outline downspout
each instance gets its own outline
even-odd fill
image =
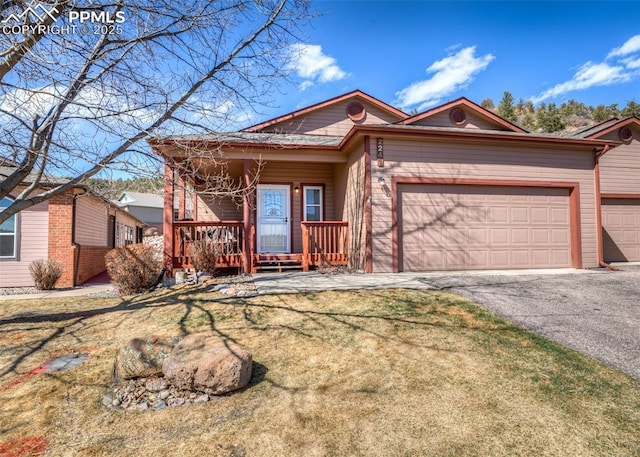
[[[600,180],[600,170],[599,159],[609,151],[610,147],[607,143],[601,151],[595,150],[594,159],[594,166],[596,209],[596,239],[598,263],[600,267],[608,268],[613,271],[618,271],[618,268],[609,264],[604,261],[603,233],[602,220],[601,195]]]
[[[75,287],[78,283],[78,279],[80,260],[80,255],[81,247],[76,241],[76,228],[77,206],[77,198],[83,194],[74,194],[72,200],[72,218],[71,239],[71,243],[74,248],[76,252],[74,264],[73,269],[73,282],[72,286]]]

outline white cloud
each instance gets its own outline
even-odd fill
[[[291,70],[295,71],[298,76],[304,79],[301,85],[301,90],[305,90],[316,82],[325,83],[342,80],[350,75],[339,67],[335,58],[323,54],[321,45],[314,45],[301,43],[297,43],[290,46],[289,51],[289,55],[290,61],[287,67]]]
[[[572,91],[586,89],[595,86],[601,86],[615,84],[630,81],[631,75],[626,72],[624,66],[616,65],[612,66],[606,63],[599,63],[587,62],[580,67],[571,80],[558,84],[542,93],[538,96],[531,99],[532,102],[537,103],[546,99],[557,96]]]
[[[537,103],[549,98],[556,97],[571,91],[588,89],[592,87],[626,83],[640,76],[640,35],[635,35],[625,42],[622,46],[612,49],[606,57],[605,61],[598,63],[589,61],[581,65],[570,80],[556,85],[536,96],[531,98],[532,102]]]
[[[417,109],[421,110],[436,104],[444,97],[468,85],[476,74],[486,69],[489,64],[495,57],[491,54],[475,57],[476,45],[462,49],[455,54],[451,54],[443,59],[435,62],[426,69],[426,73],[434,73],[430,79],[415,82],[395,94],[398,98],[397,103],[402,109],[420,104]]]
[[[622,59],[621,62],[624,63],[627,69],[640,69],[640,56],[639,56],[635,58],[630,58]]]
[[[615,57],[624,56],[640,51],[640,35],[635,35],[628,40],[620,47],[614,49],[607,55],[607,59]]]

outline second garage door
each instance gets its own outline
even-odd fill
[[[604,198],[602,202],[603,240],[604,254],[604,258],[606,262],[640,261],[640,199],[624,199]]]
[[[569,190],[563,188],[521,187],[465,185],[401,184],[398,188],[399,267],[401,271],[411,271],[471,269],[571,267],[571,243]]]

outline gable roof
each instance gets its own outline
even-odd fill
[[[495,124],[504,128],[509,131],[523,133],[527,133],[527,131],[477,104],[464,97],[460,97],[460,98],[415,115],[409,117],[396,123],[398,124],[409,125],[453,108],[462,106],[473,112],[477,115]]]
[[[71,181],[67,178],[57,177],[44,172],[40,178],[40,185],[45,186],[56,186],[65,184]],[[0,179],[4,180],[15,172],[18,166],[14,166],[4,160],[0,166]],[[33,170],[23,179],[22,184],[28,185],[33,183],[38,177],[38,170]],[[75,187],[82,187],[81,184]]]
[[[130,206],[135,206],[157,208],[163,208],[164,205],[163,196],[156,194],[125,191],[120,195],[116,204],[121,207]],[[122,200],[125,195],[131,198],[133,200],[124,202]]]
[[[406,113],[385,103],[378,99],[360,90],[356,90],[306,107],[272,119],[254,125],[241,130],[244,132],[257,132],[269,126],[314,112],[353,98],[359,98],[396,117],[400,120],[409,117]]]
[[[630,124],[633,124],[640,127],[640,118],[634,116],[630,116],[624,119],[612,118],[603,122],[589,126],[571,133],[571,136],[579,138],[598,138],[607,134],[617,129]]]

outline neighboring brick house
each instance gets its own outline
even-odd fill
[[[13,216],[2,224],[0,232],[0,287],[28,287],[34,285],[29,269],[30,263],[37,259],[54,259],[63,263],[63,273],[56,287],[70,287],[81,284],[105,270],[105,254],[113,247],[141,242],[143,222],[122,210],[102,197],[90,194],[84,186],[77,186],[63,194],[55,196],[44,202],[29,208]],[[0,179],[12,172],[10,167],[0,167]],[[11,202],[7,196],[0,201],[0,208],[5,207]],[[42,187],[54,185],[60,182],[49,179]]]
[[[115,203],[122,209],[147,224],[147,229],[156,229],[159,235],[163,233],[163,208],[164,204],[162,195],[147,193],[124,191]]]

